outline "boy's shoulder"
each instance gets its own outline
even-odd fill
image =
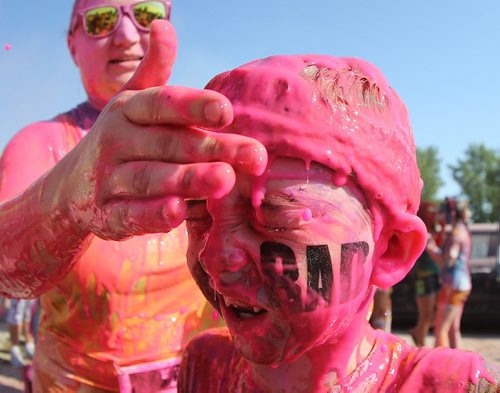
[[[434,391],[445,392],[495,392],[500,391],[500,370],[496,366],[489,364],[478,354],[474,352],[441,347],[437,348],[417,348],[408,344],[401,339],[385,334],[380,339],[379,348],[388,348],[386,352],[388,361],[385,373],[385,388],[395,388],[399,392],[430,392]]]
[[[462,392],[500,392],[500,374],[498,369],[484,360],[479,354],[473,352],[447,348],[418,348],[411,345],[401,338],[378,330],[375,333],[375,341],[370,353],[347,378],[342,381],[338,391],[370,392],[396,392],[400,393],[431,392],[455,393]]]
[[[230,377],[234,372],[241,358],[235,349],[231,336],[227,328],[214,328],[202,332],[191,340],[184,351],[181,366],[178,384],[178,391],[192,393],[201,392],[205,393],[225,391],[229,391],[227,387],[230,386]]]

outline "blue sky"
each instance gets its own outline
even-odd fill
[[[459,189],[450,176],[446,165],[456,163],[470,143],[483,143],[491,148],[500,149],[500,22],[500,0],[469,1],[459,0],[366,0],[350,1],[324,0],[297,1],[293,0],[218,0],[214,1],[192,0],[174,0],[173,21],[179,36],[179,54],[170,84],[202,87],[215,74],[254,59],[274,54],[315,53],[360,57],[377,65],[408,106],[418,147],[437,146],[442,163],[441,173],[446,183],[441,192],[441,196],[458,194]],[[66,49],[65,38],[72,0],[0,0],[0,151],[15,132],[32,121],[50,118],[82,101],[85,97],[77,72]]]

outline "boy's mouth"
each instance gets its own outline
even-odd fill
[[[249,319],[267,313],[266,309],[255,306],[248,305],[238,301],[228,298],[223,297],[225,305],[229,311],[236,315],[239,319]]]

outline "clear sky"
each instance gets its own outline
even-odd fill
[[[361,57],[377,65],[408,106],[418,147],[437,146],[442,163],[441,173],[446,183],[441,192],[441,196],[458,194],[459,188],[451,179],[447,165],[456,163],[470,143],[483,143],[491,148],[500,149],[500,0],[360,0],[354,1],[320,0],[299,1],[291,0],[174,0],[173,21],[179,36],[179,54],[170,84],[202,87],[215,74],[258,58],[274,54],[311,53]],[[72,0],[0,0],[0,151],[15,132],[32,121],[50,118],[84,100],[85,96],[78,75],[66,48],[66,33]]]

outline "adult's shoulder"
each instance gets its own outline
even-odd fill
[[[26,158],[26,156],[33,157],[34,160],[42,160],[41,164],[47,161],[54,163],[54,159],[58,159],[57,155],[61,153],[65,150],[68,143],[68,131],[70,122],[68,114],[61,114],[49,120],[37,121],[26,126],[16,133],[8,143],[2,154],[4,165],[6,165],[11,161],[15,161],[20,157]]]
[[[54,166],[57,161],[65,152],[66,141],[65,138],[65,126],[63,122],[54,118],[53,120],[33,122],[19,131],[9,142],[2,153],[0,164],[0,200],[4,200],[9,198],[22,191],[45,172]]]

